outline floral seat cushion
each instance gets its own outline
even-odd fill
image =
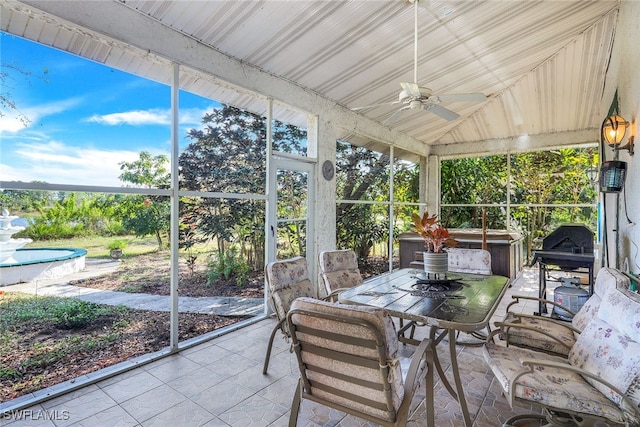
[[[491,265],[491,255],[488,251],[480,249],[454,248],[447,249],[448,255],[448,270],[452,272],[456,272],[488,275],[492,274]]]
[[[630,286],[630,281],[624,274],[613,268],[601,268],[598,273],[595,280],[593,294],[576,314],[572,320],[572,325],[579,330],[583,330],[590,321],[596,316],[600,306],[602,297],[612,288],[628,289]]]
[[[303,297],[310,297],[315,298],[317,294],[312,283],[309,279],[307,263],[305,258],[301,257],[296,257],[290,259],[268,264],[266,274],[271,298],[278,319],[285,319],[291,305],[296,298]],[[286,328],[286,324],[283,324],[284,332],[288,335]]]
[[[509,328],[508,333],[508,342],[513,345],[541,350],[558,355],[567,356],[578,335],[571,329],[561,323],[551,321],[547,318],[538,316],[532,317],[520,316],[516,313],[509,312],[503,322],[520,324],[526,328]],[[617,288],[628,289],[630,283],[628,278],[618,271],[612,268],[602,268],[598,273],[594,285],[594,292],[573,318],[570,325],[581,332],[591,320],[596,317],[604,294],[611,288]]]
[[[349,288],[361,284],[363,280],[358,268],[357,257],[354,251],[348,250],[324,251],[319,255],[321,271],[327,294],[331,294],[334,291],[344,288]]]
[[[515,397],[526,400],[535,402],[551,408],[562,409],[601,416],[619,422],[624,422],[623,415],[618,406],[593,387],[589,386],[579,374],[560,369],[548,367],[539,367],[532,373],[520,377],[515,388]],[[513,377],[519,372],[523,370],[521,359],[542,359],[566,364],[566,359],[559,356],[552,356],[528,349],[515,347],[507,347],[492,343],[486,345],[484,351],[485,359],[505,392],[507,394]]]
[[[640,338],[640,295],[623,288],[614,287],[608,289],[603,297],[596,317],[592,319],[578,336],[566,359],[523,348],[507,347],[492,342],[485,345],[484,356],[507,395],[514,380],[515,390],[512,397],[532,401],[554,409],[598,416],[619,423],[627,422],[631,425],[640,425]],[[518,373],[524,370],[521,363],[525,359],[538,359],[542,365],[536,367],[518,378]],[[589,374],[584,376],[558,366],[541,366],[550,361],[579,368]],[[592,375],[608,383],[621,392],[621,394],[590,376]],[[624,395],[630,405],[621,405]]]
[[[571,364],[593,373],[604,379],[628,396],[636,407],[640,409],[640,398],[637,394],[637,387],[640,382],[640,295],[627,289],[621,288],[613,288],[608,291],[603,298],[597,317],[591,321],[583,331],[571,351],[568,358]],[[620,404],[622,397],[607,386],[588,378],[586,380],[615,403]]]
[[[542,318],[538,316],[530,317],[522,317],[518,316],[513,313],[508,313],[504,320],[505,323],[513,323],[533,329],[515,328],[503,328],[504,331],[503,338],[507,339],[510,345],[535,349],[562,356],[567,356],[576,339],[573,330],[557,323],[551,322],[546,318]]]

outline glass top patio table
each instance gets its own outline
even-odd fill
[[[461,380],[457,361],[456,342],[457,331],[474,332],[487,327],[492,316],[510,283],[510,278],[494,275],[482,275],[458,273],[447,273],[446,282],[449,286],[445,292],[435,292],[430,289],[425,290],[418,282],[425,279],[425,271],[409,268],[404,268],[367,279],[360,285],[341,292],[338,298],[340,303],[373,306],[386,309],[392,316],[411,321],[399,331],[399,340],[412,343],[412,339],[404,338],[404,331],[417,323],[431,327],[429,332],[434,352],[434,365],[446,389],[459,402],[465,425],[471,427],[472,425]],[[443,371],[435,346],[446,336],[448,336],[451,369],[454,379],[455,391]],[[445,332],[437,336],[437,330]]]
[[[427,291],[421,291],[419,287],[415,286],[419,279],[424,279],[424,271],[411,268],[397,270],[367,279],[360,285],[341,292],[339,296],[339,302],[346,304],[366,305],[385,308],[392,316],[424,323],[431,326],[468,332],[476,331],[485,328],[510,283],[509,278],[495,275],[483,275],[459,273],[448,273],[447,279],[453,279],[450,290],[442,293]]]

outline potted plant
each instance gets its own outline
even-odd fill
[[[108,248],[110,251],[110,257],[113,259],[120,259],[123,253],[123,249],[127,246],[127,243],[123,240],[115,240],[110,243],[109,242]]]
[[[423,239],[425,243],[425,248],[423,256],[424,269],[427,274],[445,274],[448,269],[448,255],[445,248],[453,247],[457,245],[457,241],[449,236],[449,231],[441,225],[436,215],[430,215],[426,210],[422,216],[415,212],[412,213],[412,221],[416,231]]]

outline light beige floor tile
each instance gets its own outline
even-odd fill
[[[225,376],[216,373],[214,367],[201,367],[201,368],[183,375],[166,383],[170,387],[179,392],[188,398],[195,396],[225,380]]]
[[[201,365],[187,358],[178,354],[167,357],[167,362],[155,367],[154,369],[145,369],[150,373],[161,381],[163,382],[167,382],[185,375],[187,375],[201,368]]]
[[[257,395],[252,396],[218,416],[221,420],[233,426],[250,426],[255,427],[264,426],[268,426],[273,422],[281,417],[289,409],[270,401]]]
[[[263,397],[288,408],[291,406],[298,380],[298,376],[286,376],[259,391],[257,394]]]
[[[208,411],[217,416],[221,414],[254,394],[252,390],[237,384],[232,379],[228,379],[220,383],[191,397],[191,400],[204,408]]]
[[[141,426],[148,427],[186,426],[198,427],[206,425],[215,419],[215,416],[190,400],[186,400],[143,422]]]
[[[203,366],[207,366],[216,365],[218,362],[226,360],[234,355],[234,353],[217,345],[208,345],[203,348],[195,347],[188,350],[189,352],[182,355],[186,358],[195,362]]]
[[[43,403],[42,407],[48,411],[55,411],[69,415],[60,420],[55,420],[56,426],[68,426],[84,419],[97,413],[117,405],[117,403],[103,391],[97,388],[91,387],[91,391],[85,394],[78,394],[74,399],[65,399],[69,396],[63,396],[59,398]]]
[[[134,371],[126,373],[99,383],[97,385],[115,401],[120,403],[158,387],[164,383],[148,372],[142,371]]]
[[[143,422],[186,400],[186,397],[166,385],[162,385],[142,394],[120,404],[124,409],[138,421]]]
[[[104,426],[133,427],[141,425],[136,420],[120,406],[115,406],[94,414],[76,423],[71,424],[72,427],[89,427]]]

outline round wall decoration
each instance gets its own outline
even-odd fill
[[[333,163],[329,160],[327,160],[323,163],[322,168],[322,173],[325,179],[330,181],[333,177],[335,172]]]

